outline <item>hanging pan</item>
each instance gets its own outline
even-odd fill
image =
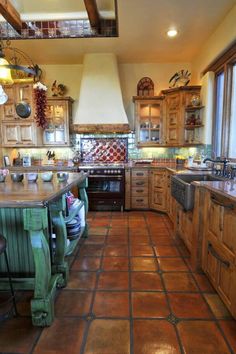
[[[31,108],[29,104],[27,102],[23,101],[23,88],[21,88],[20,91],[20,102],[16,104],[16,107],[15,107],[17,115],[21,118],[28,118],[30,116],[31,112]]]

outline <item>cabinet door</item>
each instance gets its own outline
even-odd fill
[[[163,115],[162,102],[162,98],[158,98],[150,100],[146,99],[139,99],[135,98],[135,110],[136,120],[135,124],[136,128],[136,137],[137,143],[141,146],[156,146],[163,143]]]
[[[16,119],[15,102],[15,91],[14,86],[4,86],[4,90],[8,97],[8,99],[6,103],[1,106],[2,116],[2,120],[5,121],[13,121]]]
[[[16,104],[22,101],[26,103],[30,106],[31,110],[31,113],[29,117],[28,118],[24,118],[24,121],[33,121],[34,117],[34,106],[33,89],[33,85],[31,84],[16,84],[15,89],[15,104]],[[16,112],[16,117],[17,119],[21,119],[22,118],[18,116]]]
[[[47,126],[44,132],[43,137],[43,141],[44,145],[52,145],[63,146],[69,144],[69,106],[67,101],[60,100],[48,99],[48,104],[46,108]]]
[[[32,146],[36,145],[35,130],[34,124],[30,123],[15,124],[11,123],[2,123],[3,137],[3,145],[6,146]]]
[[[3,145],[8,146],[14,146],[18,144],[19,144],[19,135],[18,126],[12,124],[2,123],[2,129]]]
[[[165,171],[151,171],[150,176],[150,188],[149,193],[150,207],[153,209],[161,211],[166,211],[166,192],[167,194],[166,185],[166,175]]]
[[[164,171],[154,171],[150,174],[152,175],[152,186],[155,188],[165,188],[166,186],[166,172]]]
[[[235,317],[236,315],[236,242],[235,238],[236,216],[236,204],[228,199],[217,194],[206,192],[206,205],[205,210],[207,211],[205,219],[205,227],[203,241],[203,255],[202,259],[203,265],[203,269],[209,277],[212,283],[224,302]]]
[[[27,123],[19,125],[18,130],[19,128],[19,137],[21,144],[26,145],[34,145],[36,144],[35,137],[35,129],[34,125],[29,123]]]

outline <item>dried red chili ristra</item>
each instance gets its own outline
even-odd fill
[[[37,125],[38,126],[43,128],[44,129],[47,127],[46,112],[47,99],[46,92],[47,87],[41,84],[40,85],[36,84],[34,87],[34,91],[35,109],[35,118]],[[44,87],[46,88],[37,87],[40,86]]]

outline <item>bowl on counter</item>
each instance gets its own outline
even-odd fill
[[[27,181],[30,182],[36,182],[38,178],[38,173],[37,173],[31,172],[33,173],[27,173],[26,178],[27,176]]]
[[[24,174],[22,173],[11,173],[11,178],[13,182],[22,182],[24,177]]]
[[[0,183],[2,182],[6,182],[5,181],[6,176],[2,174],[0,174]]]
[[[43,172],[41,173],[41,177],[44,182],[51,182],[53,178],[53,173],[50,171],[46,171],[48,172]]]
[[[69,173],[67,172],[59,172],[58,171],[57,176],[59,182],[63,182],[67,181],[69,177]]]

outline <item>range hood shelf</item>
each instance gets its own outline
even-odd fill
[[[71,131],[74,133],[86,133],[97,134],[102,133],[100,134],[111,133],[128,133],[131,131],[129,125],[129,124],[81,124],[75,124],[71,127]]]

